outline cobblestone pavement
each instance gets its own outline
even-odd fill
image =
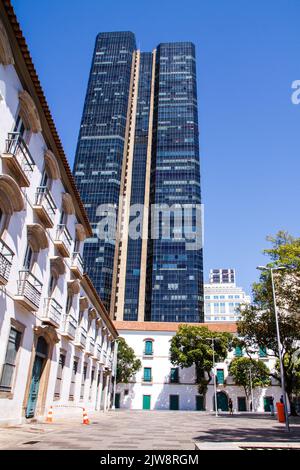
[[[254,415],[248,414],[230,416],[226,414],[218,417],[208,413],[202,412],[172,411],[134,411],[117,410],[104,413],[95,413],[90,416],[90,425],[82,425],[79,419],[67,419],[49,424],[39,423],[0,429],[0,449],[70,449],[103,450],[124,449],[133,450],[137,449],[148,450],[195,450],[195,441],[206,444],[210,443],[217,447],[215,443],[244,442],[286,442],[300,443],[300,418],[291,418],[291,432],[289,436],[284,430],[284,425],[280,424],[276,419],[267,415]]]

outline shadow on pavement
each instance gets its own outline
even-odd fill
[[[238,423],[242,416],[232,416],[221,416],[216,418],[220,424],[224,424],[224,426],[210,427],[194,438],[195,441],[218,442],[274,442],[300,442],[300,418],[290,418],[290,433],[285,432],[284,425],[274,420],[269,417],[270,423],[270,428],[255,426],[254,419],[262,419],[261,416],[243,416],[244,423]],[[251,419],[251,423],[247,428],[247,421]],[[230,422],[232,419],[232,426],[230,426]]]

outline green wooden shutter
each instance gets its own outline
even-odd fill
[[[151,368],[144,368],[144,381],[147,382],[151,382],[152,379]]]
[[[151,396],[149,395],[143,395],[143,408],[144,410],[148,410],[151,409]]]
[[[265,347],[259,347],[259,357],[261,357],[262,358],[267,356],[267,352]]]
[[[145,342],[145,355],[152,355],[153,353],[153,342],[149,340]]]
[[[171,368],[170,378],[170,382],[173,383],[178,383],[179,376],[178,369],[179,368]]]
[[[217,383],[219,384],[223,384],[224,382],[224,370],[222,369],[217,369]]]

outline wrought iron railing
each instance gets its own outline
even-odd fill
[[[89,353],[92,354],[94,354],[95,348],[95,342],[94,338],[90,337],[89,336],[88,348],[87,348]]]
[[[70,234],[65,224],[60,224],[57,226],[56,241],[60,241],[63,242],[66,247],[70,250],[72,242],[72,239]]]
[[[68,314],[69,315],[65,316],[63,323],[63,328],[62,332],[67,334],[73,338],[75,338],[77,325],[77,320],[72,315]]]
[[[79,327],[78,329],[77,327],[76,335],[75,339],[76,343],[80,344],[84,349],[86,345],[87,333],[87,332],[83,327]]]
[[[63,309],[63,307],[53,298],[46,298],[45,300],[45,304],[43,320],[45,321],[46,319],[51,320],[57,324],[60,325]]]
[[[40,302],[42,287],[42,283],[28,270],[19,270],[18,291],[18,295],[24,297],[28,300],[38,308]]]
[[[74,252],[72,256],[72,266],[77,266],[81,273],[82,272],[83,274],[84,268],[84,263],[82,258],[79,252]]]
[[[37,188],[35,205],[43,207],[51,219],[53,221],[57,207],[47,186],[41,186]]]
[[[12,250],[8,247],[4,241],[0,239],[0,277],[8,281],[9,276],[13,258],[14,254]]]
[[[19,132],[12,132],[8,133],[8,137],[6,140],[6,153],[14,156],[20,165],[27,177],[31,172],[32,173],[35,163],[32,157],[28,147],[26,143]]]

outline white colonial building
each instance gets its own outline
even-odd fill
[[[115,402],[117,408],[135,409],[178,410],[200,410],[213,411],[215,406],[215,397],[213,380],[208,386],[208,390],[205,398],[199,394],[195,379],[194,367],[183,369],[173,366],[170,361],[170,341],[177,331],[179,324],[175,323],[141,322],[128,322],[116,321],[115,325],[119,333],[134,350],[137,357],[142,361],[142,367],[131,382],[127,384],[117,384]],[[242,352],[238,349],[231,352],[226,360],[221,363],[216,363],[215,368],[217,388],[217,407],[222,411],[228,411],[228,399],[232,399],[235,412],[249,411],[249,405],[246,401],[244,389],[236,385],[228,373],[229,364],[236,355],[240,356]],[[274,402],[279,401],[281,394],[279,384],[274,382],[267,388],[254,388],[253,393],[253,410],[257,412],[270,411],[270,397],[274,397]],[[198,326],[207,326],[211,331],[236,333],[236,325],[232,323],[220,323],[198,324]],[[270,360],[262,350],[256,356],[261,360],[265,361],[270,369],[274,369],[274,360]]]
[[[204,302],[205,322],[227,321],[234,322],[239,319],[239,313],[237,310],[241,305],[250,303],[250,298],[240,286],[239,288],[236,284],[235,269],[211,269],[209,277],[209,283],[204,284]]]
[[[25,41],[10,3],[0,0],[0,288],[0,424],[15,424],[29,418],[42,418],[53,405],[54,415],[59,412],[73,413],[82,406],[88,410],[107,409],[111,404],[116,353],[115,341],[118,335],[90,280],[83,272],[82,253],[84,240],[93,235],[85,210],[81,201]]]

